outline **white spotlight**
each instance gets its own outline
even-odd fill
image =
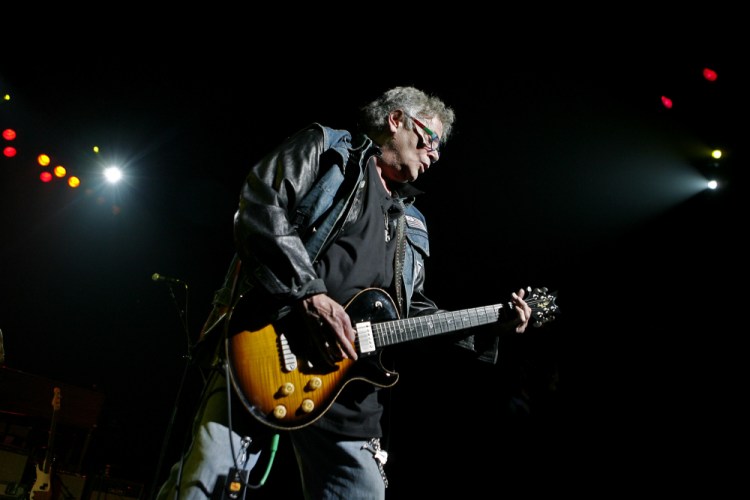
[[[111,183],[116,183],[121,180],[123,175],[122,172],[118,167],[113,166],[105,169],[104,171],[104,175],[107,181]]]

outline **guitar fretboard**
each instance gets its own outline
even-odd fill
[[[505,307],[501,303],[496,305],[484,306],[459,311],[445,312],[397,320],[383,322],[372,325],[375,346],[379,348],[400,343],[483,325],[500,321],[502,312]]]

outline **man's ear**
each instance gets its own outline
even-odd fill
[[[401,109],[397,109],[390,112],[388,116],[388,122],[391,133],[395,135],[399,127],[403,125],[402,119],[403,120],[404,113]]]

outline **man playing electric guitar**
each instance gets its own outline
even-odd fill
[[[356,381],[363,381],[382,388],[396,385],[399,374],[386,369],[379,361],[375,366],[365,361],[367,356],[378,355],[387,347],[508,320],[510,305],[498,304],[456,311],[448,311],[400,320],[394,301],[384,290],[368,288],[359,293],[346,304],[346,311],[354,323],[357,332],[354,344],[358,357],[358,362],[346,357],[332,365],[323,361],[310,346],[295,344],[294,328],[283,320],[254,331],[242,329],[244,315],[240,313],[232,317],[233,332],[228,345],[228,355],[231,379],[240,399],[251,414],[266,425],[281,430],[297,429],[311,424],[324,415],[347,384]],[[532,317],[538,326],[552,319],[557,310],[555,296],[544,289],[528,290],[526,300],[532,311]]]
[[[246,490],[263,483],[251,477],[266,442],[277,427],[287,429],[296,455],[305,499],[365,498],[383,500],[388,482],[385,472],[387,453],[381,446],[383,405],[378,393],[395,376],[381,371],[387,382],[345,383],[349,366],[380,368],[378,356],[369,356],[392,339],[408,333],[405,323],[392,324],[392,336],[381,336],[378,311],[388,311],[390,320],[424,321],[417,332],[426,334],[461,317],[445,317],[424,292],[426,262],[430,252],[426,219],[414,204],[421,192],[410,184],[437,162],[454,123],[454,111],[439,99],[413,87],[393,87],[362,108],[359,135],[314,123],[294,134],[251,167],[240,193],[239,207],[234,218],[235,255],[226,274],[224,287],[215,295],[214,311],[204,327],[199,344],[217,353],[196,421],[192,445],[182,462],[175,463],[158,499],[205,499],[223,493],[231,498],[240,498]],[[503,307],[490,308],[483,314],[498,325],[496,332],[525,332],[533,313],[525,290],[520,288]],[[428,73],[433,51],[420,42],[412,47],[414,35],[397,30],[390,47],[383,47],[383,59],[401,51]],[[454,343],[477,358],[491,363],[497,361],[498,335],[457,334]],[[452,165],[463,179],[445,199],[445,206],[472,214],[470,165]],[[385,61],[363,63],[361,74],[353,75],[345,68],[331,68],[331,84],[338,73],[353,81],[380,70]],[[373,308],[358,318],[359,299]],[[280,101],[279,113],[288,108]]]

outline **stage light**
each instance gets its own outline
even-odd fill
[[[39,154],[37,158],[37,161],[40,166],[45,167],[49,166],[51,160],[49,156],[45,154]]]
[[[711,82],[716,81],[717,77],[718,77],[717,73],[713,70],[709,68],[704,68],[703,71],[703,75],[706,80]]]
[[[725,155],[721,149],[715,148],[704,154],[707,154],[702,161],[700,170],[701,170],[706,180],[706,187],[711,190],[717,190],[725,187],[726,181],[722,167],[722,159]]]
[[[3,138],[7,141],[12,141],[16,139],[17,135],[14,129],[8,128],[3,130],[2,134]],[[3,155],[8,158],[14,157],[17,153],[17,149],[13,146],[8,145],[3,148]]]
[[[104,171],[104,175],[107,181],[113,184],[119,182],[122,178],[122,171],[117,167],[113,166],[105,169]]]

